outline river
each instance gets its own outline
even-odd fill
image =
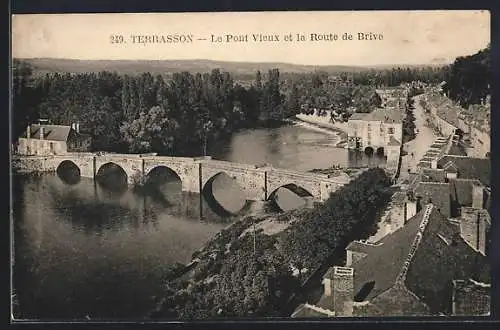
[[[165,281],[162,276],[167,268],[175,262],[186,263],[191,260],[191,255],[220,230],[239,217],[252,212],[252,204],[243,200],[229,178],[221,177],[213,181],[211,189],[218,204],[198,194],[182,193],[180,182],[168,178],[151,188],[136,191],[129,187],[111,190],[89,179],[82,178],[71,182],[54,173],[38,176],[13,176],[14,259],[13,282],[17,301],[15,317],[21,319],[117,319],[138,318],[153,307],[154,297],[161,293],[161,286]],[[335,147],[340,137],[295,126],[287,126],[281,128],[248,130],[237,133],[212,158],[250,164],[269,164],[277,167],[304,170],[340,165],[345,167],[382,164],[383,160]],[[235,217],[223,210],[234,210],[239,211]],[[200,204],[204,216],[200,219]]]

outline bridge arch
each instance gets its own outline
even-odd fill
[[[81,172],[80,168],[77,164],[70,160],[62,160],[58,165],[56,169],[56,173],[59,178],[64,182],[67,184],[75,184],[79,182],[81,178]]]
[[[128,176],[126,171],[119,165],[114,162],[109,161],[105,163],[100,166],[96,172],[95,180],[103,186],[107,188],[120,189],[128,185]]]
[[[287,211],[300,208],[307,206],[309,201],[312,201],[313,197],[312,193],[306,189],[294,183],[290,183],[279,186],[270,193],[268,197],[268,201],[272,201],[281,211]]]
[[[141,190],[156,201],[164,204],[165,205],[174,205],[182,202],[182,186],[183,184],[182,179],[176,171],[165,165],[157,165],[159,166],[152,167],[145,175],[144,185]]]
[[[153,167],[145,174],[146,180],[146,184],[151,185],[158,184],[162,184],[169,181],[174,181],[172,180],[178,181],[182,183],[182,179],[180,175],[176,171],[170,167],[165,165],[160,165]]]
[[[205,200],[213,211],[221,215],[233,215],[237,214],[244,209],[247,204],[247,197],[244,190],[237,182],[235,177],[231,176],[223,171],[221,171],[208,178],[208,179],[203,185],[202,192],[201,192]]]
[[[281,188],[284,188],[291,191],[301,197],[311,197],[314,195],[306,189],[294,183],[289,183],[280,186],[274,189],[269,195],[268,199],[269,199],[275,195],[277,191]]]

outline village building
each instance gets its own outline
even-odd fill
[[[471,106],[470,109],[465,109],[455,104],[447,97],[439,93],[431,93],[425,97],[425,101],[429,110],[429,122],[443,137],[453,137],[461,143],[468,156],[484,158],[489,157],[491,150],[491,139],[490,134],[491,130],[490,115],[490,108],[489,97],[483,104]]]
[[[394,153],[399,155],[402,143],[403,135],[402,123],[404,117],[404,113],[403,109],[397,108],[379,108],[369,113],[355,113],[349,118],[347,131],[348,135],[348,148],[353,149],[360,149],[369,154],[373,154],[375,152],[380,155],[389,156]]]
[[[324,287],[323,294],[317,303],[300,304],[291,317],[394,316],[459,315],[488,315],[490,308],[489,295],[490,277],[487,257],[469,244],[464,236],[460,222],[445,218],[433,204],[427,204],[400,229],[388,235],[376,243],[354,242],[347,247],[347,259],[345,267],[334,266],[325,274],[322,282]],[[481,227],[476,233],[478,242],[485,236],[485,228]]]
[[[323,277],[323,294],[317,302],[300,304],[291,317],[388,316],[459,315],[463,316],[489,315],[491,283],[488,259],[490,242],[491,220],[490,214],[491,202],[491,165],[489,159],[446,154],[430,160],[431,166],[421,169],[407,189],[397,193],[390,206],[391,228],[380,238],[375,241],[353,241],[346,247],[346,262],[344,267],[333,266]]]
[[[91,136],[80,131],[80,123],[75,123],[70,126],[40,123],[38,124],[32,124],[28,125],[26,130],[21,137],[19,137],[16,149],[18,154],[25,155],[53,155],[64,154],[70,152],[87,152],[91,150]]]

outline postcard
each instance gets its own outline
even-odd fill
[[[12,321],[140,321],[268,319],[288,317],[295,320],[411,316],[490,316],[491,279],[489,262],[491,218],[490,107],[491,90],[490,13],[485,10],[463,11],[426,11],[233,12],[112,14],[25,14],[12,16],[11,197],[11,283]]]

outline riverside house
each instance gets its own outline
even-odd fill
[[[46,124],[41,121],[37,124],[31,124],[27,126],[26,130],[18,140],[17,147],[17,153],[23,155],[53,155],[62,154],[70,152],[88,152],[91,148],[91,139],[90,135],[80,132],[80,127],[79,123],[73,123],[71,126]]]

